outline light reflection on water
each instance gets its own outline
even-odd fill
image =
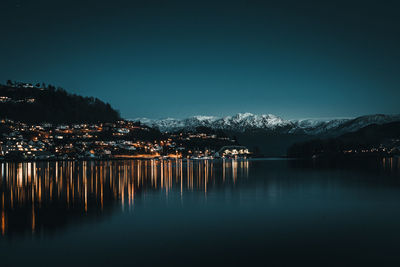
[[[28,228],[28,222],[33,233],[37,227],[37,213],[42,209],[47,209],[56,205],[60,212],[69,210],[82,211],[83,213],[103,211],[105,204],[118,203],[123,210],[131,210],[135,200],[135,195],[153,191],[167,195],[172,190],[179,191],[181,197],[192,192],[204,192],[205,198],[209,189],[218,184],[220,186],[226,184],[235,185],[238,179],[247,179],[249,174],[249,160],[221,160],[217,171],[212,160],[193,161],[189,160],[130,160],[128,161],[76,161],[6,163],[1,164],[0,190],[1,194],[1,235],[6,235],[8,231],[17,226],[21,226],[21,220],[25,222],[24,228]],[[46,220],[53,220],[51,216],[46,216]]]
[[[43,231],[50,225],[55,228],[60,224],[67,223],[56,219],[65,215],[78,218],[85,215],[98,216],[104,212],[109,214],[115,205],[119,205],[122,211],[131,211],[135,204],[135,197],[147,194],[162,194],[167,199],[169,194],[179,195],[182,201],[185,196],[201,192],[203,198],[207,200],[207,193],[216,188],[228,188],[234,186],[241,181],[249,179],[250,166],[254,165],[254,171],[261,170],[268,173],[268,169],[260,169],[254,160],[181,160],[138,160],[116,161],[70,161],[48,162],[22,162],[18,163],[4,162],[0,164],[1,224],[1,235],[6,236],[13,233],[30,231],[34,234],[38,229]],[[270,178],[268,186],[264,183],[257,186],[255,197],[257,197],[257,192],[265,187],[270,196],[277,196],[283,184],[293,186],[297,184],[301,186],[310,186],[303,183],[286,177],[272,183]],[[382,158],[376,167],[387,173],[400,174],[400,158]],[[294,164],[286,164],[295,171],[299,165],[303,169],[305,164],[294,160]],[[277,171],[278,176],[286,172],[286,168]],[[317,168],[314,161],[312,169]],[[251,179],[260,178],[255,175]]]
[[[330,161],[325,162],[292,160],[230,160],[198,161],[174,160],[80,161],[0,163],[1,224],[0,253],[5,255],[0,264],[6,266],[42,265],[45,251],[48,261],[57,262],[57,266],[126,265],[134,262],[141,266],[156,265],[206,265],[249,266],[267,262],[274,266],[297,266],[299,262],[313,260],[316,266],[342,266],[344,261],[350,266],[399,266],[398,247],[400,240],[400,158],[387,158],[376,160],[360,160],[340,162]]]

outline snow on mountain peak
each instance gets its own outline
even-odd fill
[[[204,126],[217,129],[236,131],[242,131],[256,129],[274,131],[278,131],[291,134],[308,134],[312,135],[325,134],[331,134],[336,135],[347,132],[354,131],[371,124],[381,124],[394,121],[400,121],[400,115],[385,115],[379,114],[364,116],[356,118],[303,119],[295,120],[285,120],[273,114],[264,114],[258,115],[246,112],[247,113],[238,113],[232,116],[219,117],[199,115],[183,119],[177,119],[171,118],[154,120],[145,118],[134,119],[134,121],[139,121],[144,124],[152,127],[156,127],[163,131],[173,131],[183,129],[195,129],[200,126]]]
[[[238,113],[235,115],[233,117],[238,120],[242,120],[249,117],[254,117],[255,115],[251,113],[247,112],[245,113]]]
[[[205,126],[217,129],[234,130],[243,131],[246,129],[274,129],[278,127],[288,126],[292,123],[272,114],[255,115],[247,112],[245,113],[238,113],[232,116],[219,117],[199,115],[183,119],[175,119],[171,118],[154,120],[143,118],[134,119],[134,121],[141,121],[142,123],[152,127],[157,127],[163,131],[171,131],[184,128],[189,129],[193,129],[199,126]]]
[[[212,116],[196,115],[198,116],[195,116],[191,117],[200,121],[214,121],[218,119],[218,117]]]

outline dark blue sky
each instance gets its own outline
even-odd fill
[[[2,0],[0,4],[0,81],[4,83],[7,79],[50,83],[76,93],[98,97],[119,109],[125,118],[143,117],[182,117],[201,114],[210,115],[228,115],[239,112],[270,113],[287,118],[353,116],[375,113],[400,113],[400,5],[395,1],[232,1],[153,1],[149,0],[135,1],[62,1],[16,1]]]

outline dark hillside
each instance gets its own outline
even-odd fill
[[[13,83],[9,81],[6,85],[0,85],[0,118],[5,118],[30,123],[48,122],[51,123],[91,123],[100,121],[103,122],[112,122],[120,119],[119,112],[114,109],[107,103],[105,103],[97,98],[80,96],[75,94],[71,94],[61,88],[56,88],[50,85],[46,86],[38,84],[34,86],[29,84]]]
[[[322,139],[315,139],[305,142],[297,143],[291,146],[288,150],[288,155],[298,157],[308,157],[313,155],[322,154],[328,155],[329,154],[339,154],[345,151],[357,152],[377,152],[381,151],[386,152],[392,151],[395,154],[400,144],[400,122],[393,122],[380,125],[375,124],[364,127],[354,132],[344,134],[336,138]]]

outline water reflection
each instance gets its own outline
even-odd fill
[[[201,192],[206,197],[208,192],[214,188],[221,186],[234,186],[241,179],[247,179],[249,175],[249,160],[202,161],[180,160],[131,160],[127,161],[77,161],[43,162],[1,163],[0,191],[1,197],[1,236],[30,231],[31,233],[56,230],[74,220],[82,221],[86,218],[98,218],[110,213],[115,205],[119,205],[123,211],[132,209],[136,196],[148,193],[178,194],[182,199],[186,193]]]
[[[314,195],[319,192],[323,195],[344,190],[353,190],[357,194],[366,189],[367,194],[376,193],[378,186],[386,186],[393,189],[399,187],[400,159],[393,157],[367,162],[363,160],[359,162],[330,162],[326,164],[310,161],[283,161],[241,160],[204,160],[200,161],[186,160],[138,160],[116,161],[74,161],[10,163],[4,162],[0,164],[0,235],[8,237],[23,233],[38,235],[56,232],[73,223],[95,220],[97,222],[118,211],[133,211],[136,203],[155,197],[161,202],[168,199],[182,203],[195,196],[210,202],[210,195],[221,197],[227,196],[233,201],[247,199],[241,197],[245,195],[250,199],[267,198],[269,203],[277,203],[283,199],[292,199],[294,195],[299,194],[300,198],[309,190]],[[396,177],[396,179],[380,179],[386,177]],[[231,194],[234,190],[237,194]]]
[[[381,164],[382,168],[384,171],[395,172],[400,172],[400,157],[392,157],[390,158],[382,158],[381,160]]]
[[[0,163],[0,233],[0,249],[3,253],[2,266],[43,265],[43,254],[47,261],[67,266],[75,265],[120,265],[135,264],[139,266],[179,265],[196,262],[200,265],[255,265],[266,260],[274,266],[291,266],[315,258],[319,266],[338,266],[347,261],[352,266],[399,266],[398,247],[400,240],[400,213],[400,159],[395,157],[383,159],[365,159],[346,161],[257,160],[239,161],[226,160],[204,161],[114,161],[11,163]]]
[[[329,170],[337,169],[353,169],[359,171],[373,172],[375,173],[379,172],[383,172],[390,175],[396,175],[400,174],[400,157],[390,157],[386,158],[360,158],[348,159],[326,160],[293,160],[289,161],[291,168],[300,168],[323,169],[331,169]]]

